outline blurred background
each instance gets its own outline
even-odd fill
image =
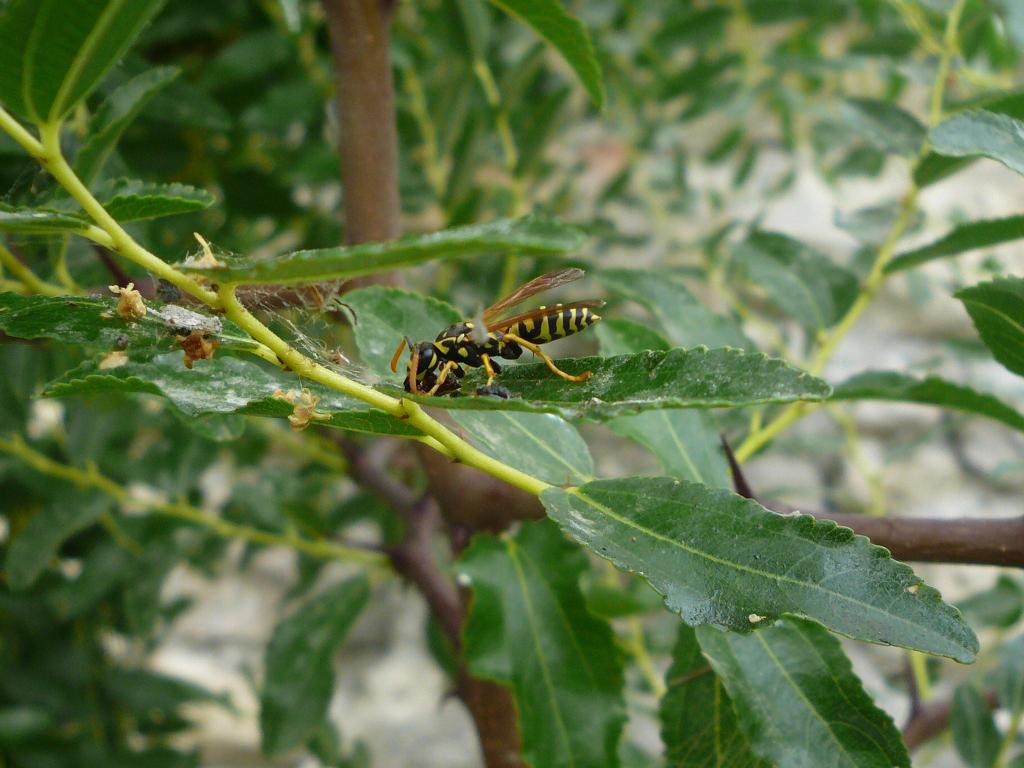
[[[564,62],[529,29],[482,1],[424,0],[395,5],[392,57],[397,98],[403,231],[411,232],[539,211],[582,225],[590,234],[580,265],[647,269],[656,281],[683,280],[712,310],[736,317],[761,349],[800,363],[814,339],[744,271],[734,253],[754,228],[784,233],[864,276],[909,184],[907,139],[857,98],[898,104],[924,121],[944,15],[951,3],[940,0],[591,0],[566,4],[590,31],[604,70],[605,108],[597,110]],[[261,757],[257,689],[266,642],[289,602],[345,572],[280,549],[263,550],[141,515],[125,523],[146,552],[140,569],[101,528],[78,537],[30,590],[0,594],[0,701],[52,713],[65,724],[64,741],[16,765],[82,765],[76,741],[119,732],[132,744],[164,743],[136,765],[281,766],[321,764],[312,756]],[[201,232],[221,251],[257,256],[344,242],[331,60],[322,7],[302,0],[174,0],[91,101],[95,102],[152,66],[180,66],[182,74],[152,99],[126,133],[106,174],[185,182],[214,192],[218,204],[203,212],[131,225],[134,236],[171,261],[198,251],[192,232]],[[297,450],[286,425],[232,417],[186,420],[156,398],[35,400],[29,395],[77,360],[71,350],[6,343],[0,345],[0,431],[22,431],[83,461],[92,460],[138,494],[187,499],[204,509],[278,531],[297,525],[387,541],[391,512],[315,456]],[[815,414],[777,440],[771,453],[750,462],[747,477],[759,495],[807,509],[938,517],[1017,515],[1024,464],[1022,435],[992,422],[915,406],[869,403]],[[425,608],[416,593],[392,581],[378,588],[336,664],[338,680],[330,711],[341,746],[322,764],[470,768],[481,765],[472,726],[432,651]],[[891,279],[836,352],[825,377],[836,382],[870,367],[939,374],[1024,405],[1024,385],[987,355],[952,289],[1023,266],[1021,246],[1013,243],[926,265]],[[960,54],[946,89],[951,104],[1012,89],[1019,78],[1024,14],[1018,3],[972,0],[964,6]],[[957,222],[1017,214],[1024,194],[1021,176],[983,160],[925,188],[902,250],[932,241]],[[982,567],[922,566],[917,571],[953,603],[976,607],[970,618],[984,640],[1020,620],[1022,578]],[[467,260],[403,272],[402,284],[474,311],[546,265]],[[41,507],[95,505],[100,516],[112,502],[53,481],[0,454],[5,536]],[[907,715],[904,654],[893,649],[846,644],[866,685],[898,723]],[[630,680],[626,765],[658,765],[657,698],[641,679]],[[321,357],[338,348],[353,357],[350,333],[312,302],[282,313],[283,331]],[[661,471],[651,455],[603,428],[582,429],[603,477]],[[12,200],[44,199],[53,184],[11,140],[0,135],[0,186]],[[111,274],[83,240],[62,244],[15,241],[26,253],[64,263],[81,286],[105,286]],[[659,670],[665,666],[678,618],[658,611],[655,599],[643,627]],[[593,280],[581,291],[608,297],[615,313],[649,325],[653,316],[625,293]],[[917,753],[915,766],[961,766],[947,736]],[[946,696],[968,671],[946,663],[934,683]],[[558,354],[594,352],[596,343],[585,334]]]

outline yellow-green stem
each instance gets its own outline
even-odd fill
[[[761,59],[758,33],[745,6],[744,0],[728,0],[733,13],[733,27],[736,40],[736,46],[740,49],[744,62],[744,76],[748,87],[753,88],[758,85],[762,76],[763,65]]]
[[[323,384],[330,388],[356,398],[397,418],[405,416],[399,401],[367,386],[349,379],[315,362],[301,353],[268,328],[237,300],[235,284],[225,284],[218,289],[219,302],[228,318],[244,329],[251,337],[265,345],[291,370],[301,377]]]
[[[907,0],[889,0],[890,4],[895,8],[909,28],[917,34],[921,43],[930,53],[941,54],[943,50],[942,44],[933,31],[922,9],[918,5]]]
[[[848,413],[838,406],[830,405],[827,410],[843,431],[846,440],[848,453],[852,462],[868,484],[870,495],[870,503],[867,513],[872,516],[879,517],[886,516],[886,500],[884,478],[880,469],[873,468],[869,463],[862,449],[860,437],[855,420]]]
[[[48,296],[57,296],[65,294],[67,291],[58,286],[53,285],[39,278],[28,266],[23,263],[10,251],[0,244],[0,263],[16,278],[21,282],[30,293]]]
[[[145,553],[143,547],[130,536],[119,524],[114,516],[108,512],[104,512],[100,517],[100,522],[115,543],[123,549],[136,556],[140,556]]]
[[[509,215],[516,217],[523,215],[526,205],[524,184],[518,173],[519,155],[507,112],[501,101],[500,93],[487,62],[481,58],[475,58],[473,68],[488,103],[494,113],[496,126],[502,150],[505,167],[510,181],[513,199]],[[519,257],[511,253],[505,259],[503,274],[499,291],[500,295],[505,295],[511,292],[517,285]]]
[[[958,46],[958,30],[961,16],[967,0],[958,0],[948,14],[942,45],[942,52],[936,77],[933,83],[930,103],[929,126],[937,125],[942,118],[943,110],[943,97],[951,59]]]
[[[134,262],[212,307],[219,306],[216,294],[202,286],[191,277],[177,270],[138,244],[105,209],[77,176],[61,153],[59,141],[60,124],[52,124],[41,127],[42,153],[38,158],[46,169],[68,192],[109,237],[109,248]]]
[[[551,486],[538,479],[504,464],[478,450],[443,426],[412,401],[395,399],[361,383],[349,379],[317,363],[296,350],[262,323],[238,301],[234,284],[223,285],[213,292],[143,248],[115,221],[79,179],[59,151],[59,125],[49,125],[41,128],[42,142],[41,146],[8,115],[0,110],[0,127],[12,134],[20,129],[25,147],[31,151],[99,226],[93,237],[109,238],[111,248],[212,307],[220,310],[263,346],[257,353],[266,359],[268,349],[277,359],[271,361],[282,365],[300,376],[355,398],[396,418],[405,419],[425,434],[419,440],[453,459],[475,467],[522,490],[538,495]],[[222,535],[233,535],[263,543],[293,543],[291,539],[229,523],[182,504],[169,504],[153,509],[190,520],[197,513],[196,521],[209,526]],[[338,545],[296,539],[296,547],[313,555],[320,546],[336,552]],[[119,486],[96,476],[92,486],[116,496],[126,492]],[[81,481],[80,470],[65,468],[76,480]]]
[[[25,286],[24,284],[18,281],[0,279],[0,291],[4,291],[16,293],[22,295],[27,295],[31,293]]]
[[[885,267],[894,255],[896,245],[908,226],[916,208],[919,188],[912,182],[901,203],[899,215],[892,225],[885,240],[880,247],[872,268],[857,298],[838,324],[829,331],[809,366],[809,371],[815,375],[820,375],[843,339],[872,300],[886,278]],[[941,121],[943,94],[952,56],[957,48],[959,22],[966,0],[957,0],[947,19],[940,62],[932,88],[929,117],[929,128]],[[788,406],[773,420],[761,429],[751,432],[736,451],[736,458],[741,462],[749,458],[773,438],[814,409],[804,403],[795,403]],[[925,156],[928,146],[927,137],[922,144],[917,163]]]
[[[71,240],[70,235],[65,234],[60,239],[55,257],[53,260],[53,272],[54,276],[63,287],[70,293],[80,293],[81,289],[74,280],[67,268],[67,251]]]
[[[447,182],[447,174],[439,158],[437,132],[428,108],[426,98],[422,85],[414,66],[404,67],[402,81],[409,96],[411,112],[418,125],[423,144],[422,150],[425,173],[436,197],[440,200],[444,195]]]
[[[310,430],[299,432],[283,426],[278,420],[257,419],[255,423],[259,431],[271,438],[274,444],[287,446],[290,453],[301,455],[339,474],[348,472],[348,463],[346,459],[331,442],[319,434]]]
[[[927,669],[927,655],[917,651],[908,651],[908,655],[912,673],[919,698],[922,702],[926,702],[930,700],[932,696],[931,685]]]
[[[436,440],[449,451],[454,460],[471,465],[507,483],[534,495],[538,495],[553,486],[504,464],[478,450],[457,436],[437,421],[432,418],[414,401],[403,399],[401,404],[407,414],[408,422]]]
[[[44,152],[42,144],[9,113],[0,105],[0,128],[10,135],[29,154],[42,162]]]
[[[657,698],[660,699],[666,692],[666,686],[662,677],[655,667],[647,648],[643,630],[643,625],[640,619],[634,616],[629,618],[628,622],[631,636],[629,646],[638,667]]]
[[[19,435],[11,438],[0,438],[0,451],[18,458],[42,474],[62,479],[84,489],[95,489],[109,496],[123,506],[141,506],[148,511],[184,520],[206,528],[225,538],[235,538],[270,546],[287,546],[319,559],[332,559],[375,567],[389,567],[387,557],[380,553],[323,540],[305,539],[292,533],[278,534],[229,522],[183,502],[165,502],[136,499],[125,487],[98,472],[94,467],[82,469],[56,461],[30,447]]]
[[[993,763],[993,768],[1005,768],[1010,750],[1016,741],[1018,732],[1024,719],[1024,709],[1018,709],[1012,713],[1010,722],[1003,739],[998,753],[996,759]]]

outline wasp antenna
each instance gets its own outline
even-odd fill
[[[390,362],[390,369],[396,374],[398,362],[405,347],[408,346],[412,350],[413,346],[407,337],[403,337],[395,351]]]
[[[409,347],[411,351],[411,356],[410,367],[408,375],[408,383],[412,394],[419,394],[417,379],[418,375],[419,349],[415,346],[406,338],[405,342]]]

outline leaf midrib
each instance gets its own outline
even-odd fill
[[[755,632],[754,635],[766,654],[793,691],[804,704],[810,715],[820,723],[836,746],[838,751],[845,759],[850,768],[857,768],[858,762],[850,756],[843,742],[839,740],[828,721],[823,718],[814,705],[807,697],[802,689],[791,676],[788,671],[765,640],[762,633]],[[825,668],[831,673],[828,663],[824,663]]]
[[[537,621],[530,598],[529,589],[522,567],[517,556],[517,548],[514,542],[506,541],[506,548],[516,576],[523,598],[523,604],[529,626],[531,640],[541,668],[545,686],[560,736],[564,745],[566,755],[572,768],[576,765],[567,729],[561,714],[554,685],[550,675],[549,665],[540,642],[539,633],[537,629]]]
[[[112,0],[101,14],[97,21],[83,43],[67,71],[55,97],[48,117],[51,122],[58,119],[62,111],[61,107],[68,94],[77,85],[81,72],[103,34],[113,22],[123,5],[123,0]]]
[[[593,479],[593,475],[580,471],[580,469],[572,465],[546,443],[541,440],[533,433],[512,417],[508,411],[497,411],[511,424],[525,435],[547,453],[570,471],[572,477],[585,481]]]
[[[966,298],[961,299],[965,305],[971,305],[988,311],[997,316],[1006,322],[1021,335],[1024,336],[1024,325],[1016,321],[991,304],[974,299]]]
[[[695,480],[702,483],[706,483],[701,473],[696,466],[689,453],[683,444],[679,439],[673,424],[669,421],[666,409],[660,409],[659,412],[666,425],[666,429],[672,440],[678,449],[683,458],[684,462],[693,474]]]
[[[711,554],[688,546],[676,540],[639,525],[633,521],[620,515],[584,494],[578,488],[565,491],[583,500],[612,519],[632,529],[703,559],[763,578],[816,590],[835,598],[866,609],[903,624],[912,629],[925,632],[942,640],[945,646],[953,642],[924,625],[914,623],[897,614],[887,613],[873,605],[844,594],[829,590],[816,583],[796,580],[783,575],[762,571],[746,565],[732,562]],[[673,503],[673,499],[661,498],[665,503]],[[964,647],[957,643],[953,643],[958,647]],[[834,629],[841,634],[847,634]],[[611,493],[615,491],[605,491]]]

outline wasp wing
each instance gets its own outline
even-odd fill
[[[511,293],[484,310],[482,317],[488,328],[492,328],[492,324],[501,313],[522,302],[534,295],[543,291],[557,287],[579,279],[584,275],[584,271],[577,268],[568,268],[544,274],[533,279],[519,287]]]
[[[587,308],[598,308],[605,305],[604,300],[588,300],[565,304],[553,305],[541,307],[496,321],[488,325],[488,331],[503,331],[520,322],[543,317],[568,310]]]

